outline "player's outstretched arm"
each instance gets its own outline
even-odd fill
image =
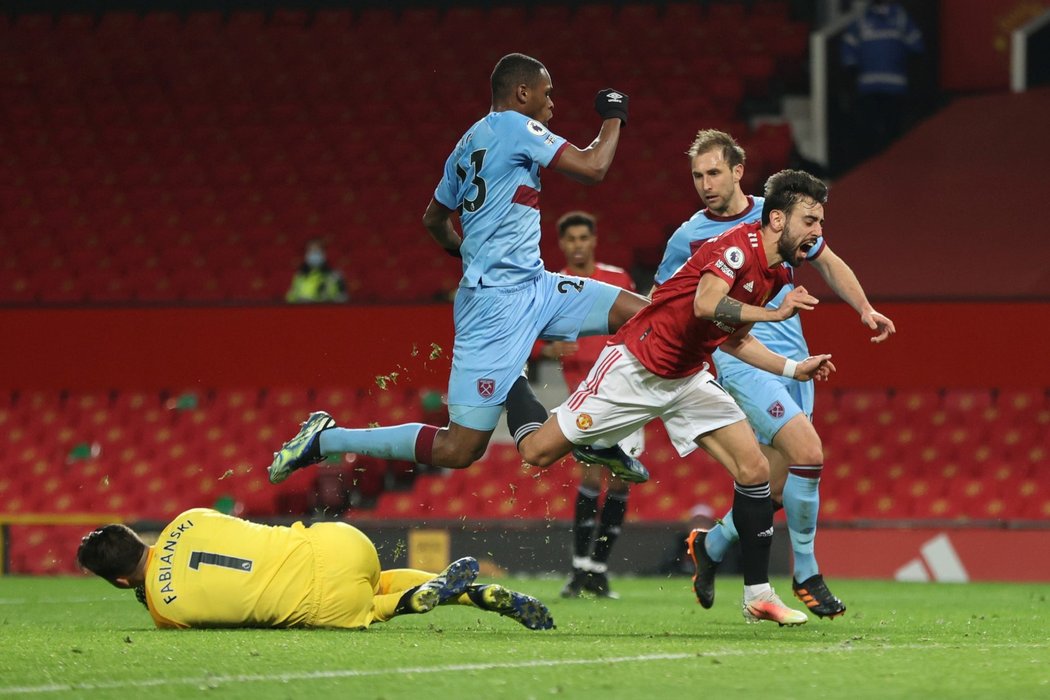
[[[836,368],[831,361],[831,355],[827,354],[808,357],[802,361],[798,362],[773,352],[750,334],[750,326],[745,326],[730,336],[721,346],[722,350],[742,361],[763,370],[800,381],[819,380],[826,380]]]
[[[825,250],[811,262],[834,292],[860,314],[861,322],[877,334],[870,339],[874,343],[880,343],[886,340],[896,332],[893,322],[887,317],[876,311],[870,303],[856,275],[844,260],[838,256],[825,244]]]
[[[431,198],[423,217],[423,223],[433,239],[449,254],[455,257],[461,257],[459,249],[462,243],[462,239],[456,231],[452,222],[452,216],[453,212]]]
[[[621,128],[626,125],[628,109],[628,97],[619,91],[607,89],[598,92],[595,101],[595,108],[604,121],[598,135],[587,148],[582,150],[568,143],[554,164],[554,169],[584,184],[596,184],[602,181],[610,168],[617,148]]]

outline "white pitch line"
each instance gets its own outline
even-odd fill
[[[129,688],[144,688],[169,685],[184,685],[205,686],[229,683],[264,682],[280,682],[393,675],[495,670],[652,661],[665,660],[680,660],[697,655],[690,653],[677,653],[597,659],[563,659],[481,664],[461,664],[424,667],[406,667],[386,669],[348,669],[294,673],[211,676],[192,678],[134,680],[93,683],[79,683],[0,687],[0,694],[27,694],[72,691],[90,691]]]
[[[0,687],[0,695],[22,695],[61,692],[155,687],[172,685],[215,686],[232,683],[307,681],[311,680],[368,677],[387,675],[418,674],[534,668],[549,668],[565,666],[595,665],[726,657],[731,656],[760,656],[778,652],[778,650],[739,650],[734,652],[680,653],[581,659],[539,659],[530,661],[480,664],[461,664],[424,667],[407,667],[384,669],[347,669],[293,673],[210,676],[183,678],[116,681],[107,682],[61,683],[33,686],[16,686]],[[865,651],[878,652],[907,650],[932,651],[955,648],[960,645],[919,644],[909,645],[891,645],[873,644],[869,646],[837,646],[814,650],[807,653],[857,653]],[[1000,644],[982,645],[978,650],[985,651],[999,648],[1020,649],[1041,649],[1050,647],[1049,642],[1032,644]]]

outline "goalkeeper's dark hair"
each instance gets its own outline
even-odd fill
[[[541,62],[529,56],[519,53],[511,53],[500,59],[493,70],[491,77],[492,104],[510,97],[517,86],[523,84],[530,86],[534,84],[545,67]]]
[[[692,159],[701,154],[716,149],[720,150],[721,155],[731,169],[746,162],[746,152],[728,133],[714,129],[699,130],[686,153]]]
[[[570,227],[583,225],[587,227],[592,234],[596,229],[596,220],[594,216],[584,211],[570,211],[558,219],[557,224],[557,228],[560,238],[564,237],[566,230]]]
[[[766,182],[764,190],[765,200],[762,213],[762,226],[768,225],[770,220],[770,213],[774,210],[779,210],[788,215],[796,204],[805,199],[810,199],[821,204],[826,203],[828,195],[828,186],[821,180],[806,172],[799,170],[782,170],[769,177]]]
[[[95,530],[83,537],[77,551],[77,562],[79,566],[90,571],[111,582],[120,577],[126,576],[134,572],[140,561],[143,553],[148,548],[132,529],[122,524],[110,524]]]

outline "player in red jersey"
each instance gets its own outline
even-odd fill
[[[651,305],[641,310],[619,330],[597,360],[584,384],[537,430],[518,439],[519,450],[526,462],[546,467],[580,444],[597,453],[617,451],[616,442],[654,418],[661,418],[676,449],[683,457],[699,446],[720,462],[735,479],[733,514],[740,537],[744,583],[743,612],[746,621],[773,620],[782,625],[804,624],[808,616],[784,605],[768,583],[768,565],[773,522],[768,463],[743,412],[710,374],[711,354],[718,347],[750,365],[802,381],[825,378],[835,369],[828,355],[811,356],[799,363],[769,350],[748,333],[753,322],[781,322],[802,310],[812,310],[819,301],[800,286],[788,293],[780,307],[771,310],[764,306],[791,278],[792,271],[781,262],[799,266],[822,233],[827,185],[805,172],[787,170],[768,179],[761,223],[741,224],[704,244],[654,295]],[[619,474],[638,482],[648,477],[643,466]]]
[[[574,508],[572,574],[561,593],[562,597],[578,597],[583,590],[601,597],[618,597],[610,588],[607,571],[609,558],[624,521],[629,493],[629,483],[618,476],[610,475],[604,500],[599,511],[599,497],[602,488],[604,468],[580,461],[580,479]],[[559,245],[567,263],[560,274],[593,279],[632,291],[636,287],[629,274],[621,268],[596,261],[597,234],[595,218],[587,212],[573,211],[565,214],[557,222]],[[570,393],[580,386],[608,341],[608,336],[581,336],[575,341],[557,341],[542,346],[542,356],[559,360],[565,382]],[[630,457],[637,457],[644,449],[644,430],[640,429],[618,443]]]

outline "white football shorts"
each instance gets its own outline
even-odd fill
[[[697,448],[696,437],[746,419],[742,410],[707,370],[681,379],[665,379],[651,373],[622,345],[606,346],[596,361],[586,379],[574,393],[555,410],[563,435],[574,444],[609,447],[622,441],[654,418],[662,418],[672,443],[683,458]]]

